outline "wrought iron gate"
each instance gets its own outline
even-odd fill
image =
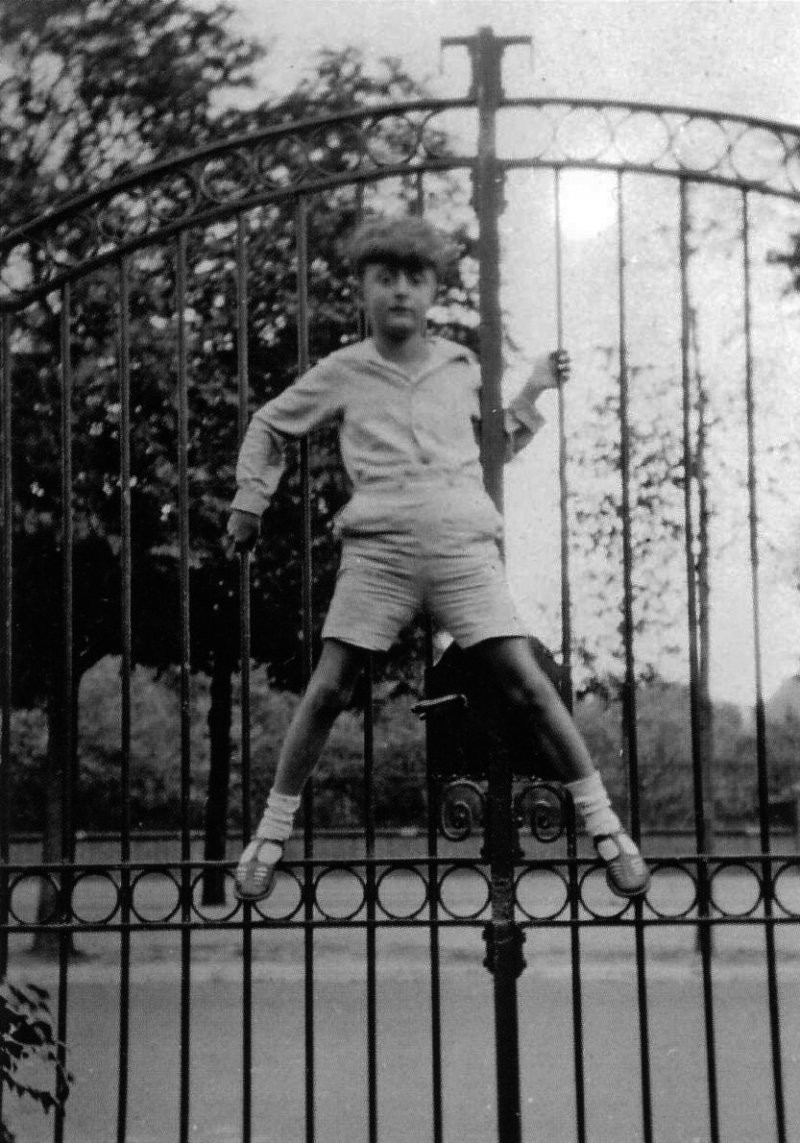
[[[253,1079],[261,1014],[253,988],[261,939],[279,932],[302,938],[302,1057],[294,1059],[297,1139],[333,1138],[321,1113],[318,943],[323,933],[363,934],[365,1032],[364,1138],[392,1143],[381,1112],[394,1084],[380,1069],[392,1035],[380,1034],[381,940],[401,934],[427,941],[427,1046],[426,1139],[452,1139],[449,1090],[486,1138],[481,1098],[448,1070],[448,960],[441,951],[451,933],[472,934],[478,963],[483,933],[493,988],[494,1020],[496,1138],[506,1143],[527,1139],[675,1140],[662,1121],[666,1056],[654,1058],[649,950],[674,937],[678,967],[698,961],[703,1079],[695,1088],[694,1139],[739,1139],[721,1104],[718,1028],[720,1012],[712,935],[759,936],[769,1081],[761,1084],[760,1138],[787,1141],[800,1119],[783,1082],[789,1050],[783,1041],[780,936],[796,933],[798,858],[774,843],[762,674],[757,395],[754,343],[754,216],[767,202],[793,211],[800,202],[800,134],[786,126],[685,108],[505,97],[500,80],[504,41],[487,29],[459,43],[472,53],[474,84],[467,98],[400,103],[281,126],[160,163],[55,209],[2,239],[2,715],[0,893],[2,970],[14,972],[14,951],[29,934],[55,931],[61,944],[56,996],[59,1040],[70,1045],[73,934],[118,933],[119,984],[115,1116],[107,1138],[137,1139],[129,1124],[130,1059],[137,1048],[132,984],[137,938],[145,931],[175,935],[180,971],[176,1120],[159,1138],[204,1138],[204,1123],[192,1124],[199,1091],[193,1068],[193,970],[198,942],[218,932],[241,934],[240,1030],[222,1060],[238,1055],[240,1120],[226,1138],[273,1139],[274,1105],[287,1095]],[[503,503],[500,378],[503,371],[500,222],[508,180],[528,174],[550,181],[556,341],[569,344],[569,285],[564,264],[563,191],[575,171],[603,173],[613,186],[616,275],[614,359],[617,382],[619,598],[624,675],[621,734],[632,831],[641,837],[637,694],[637,611],[630,339],[635,250],[626,213],[636,179],[668,187],[676,214],[675,290],[683,513],[681,524],[695,833],[686,853],[651,851],[655,884],[647,903],[609,905],[597,892],[597,866],[580,845],[558,788],[531,779],[527,760],[504,757],[482,772],[460,773],[441,744],[429,767],[426,851],[384,855],[379,849],[372,802],[375,733],[370,695],[365,703],[363,851],[330,858],[313,830],[313,795],[308,795],[302,853],[287,862],[277,899],[265,906],[205,910],[196,898],[204,863],[193,856],[188,806],[192,767],[190,595],[195,496],[203,491],[189,460],[193,393],[188,347],[203,336],[190,311],[186,253],[193,234],[214,232],[224,272],[218,307],[231,318],[230,359],[237,378],[239,434],[247,423],[250,397],[248,253],[255,228],[269,226],[269,207],[294,204],[294,246],[282,248],[296,262],[297,367],[310,362],[309,284],[317,271],[309,245],[308,204],[318,194],[348,194],[362,204],[398,180],[424,209],[428,180],[460,171],[471,175],[480,275],[480,325],[486,486]],[[737,207],[733,272],[740,276],[745,490],[739,526],[746,531],[751,579],[758,828],[757,850],[717,855],[710,843],[700,646],[703,618],[696,546],[704,518],[697,473],[691,208],[698,188],[720,188]],[[135,860],[131,804],[132,609],[142,606],[132,569],[132,434],[147,430],[131,371],[131,278],[168,261],[175,290],[149,322],[154,336],[173,340],[175,367],[175,518],[180,590],[174,615],[180,647],[181,853],[173,860]],[[119,494],[118,606],[120,641],[120,780],[124,810],[117,857],[99,864],[76,859],[74,829],[77,668],[73,619],[76,593],[74,495],[83,475],[75,460],[76,346],[82,332],[82,285],[114,291],[116,362],[99,359],[104,346],[80,345],[80,400],[92,370],[116,370],[117,470],[107,477]],[[42,480],[60,483],[58,616],[60,764],[64,790],[61,852],[38,864],[13,859],[9,806],[16,651],[32,617],[14,612],[27,501],[38,489],[15,487],[15,412],[34,398],[52,425],[54,456],[42,457]],[[639,1095],[635,1129],[593,1117],[586,1048],[586,946],[597,932],[630,938],[629,1048],[613,1081],[627,1101],[633,1076]],[[518,985],[526,936],[530,962],[551,935],[571,967],[563,1038],[570,1042],[560,1128],[544,1117],[546,1097],[520,1044]],[[570,695],[574,652],[568,445],[563,393],[559,398],[561,668]],[[301,461],[304,552],[300,607],[305,675],[312,667],[313,444],[304,442]],[[246,561],[240,575],[242,809],[245,833],[250,832],[250,583]],[[59,406],[22,388],[36,379],[35,340],[47,321],[60,329]],[[32,915],[26,905],[32,889],[50,887],[52,914]],[[754,886],[745,905],[724,895],[731,878]],[[148,891],[158,880],[171,902],[150,913]],[[485,810],[483,849],[470,850],[470,828]],[[69,1114],[57,1113],[55,1139],[75,1139]],[[528,1019],[549,985],[546,977],[531,984]],[[556,1031],[541,1028],[540,1053],[553,1053]],[[644,308],[667,306],[662,295]]]

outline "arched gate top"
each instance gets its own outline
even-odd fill
[[[162,241],[187,226],[208,224],[270,202],[350,184],[374,182],[392,176],[470,168],[477,161],[475,100],[465,98],[399,102],[284,124],[208,146],[138,170],[58,206],[0,238],[0,310],[15,310],[67,281],[125,253]],[[576,99],[517,98],[504,100],[497,114],[499,164],[508,168],[570,168],[627,171],[730,186],[800,202],[800,129],[783,123],[681,106]]]

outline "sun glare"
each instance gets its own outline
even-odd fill
[[[566,172],[561,181],[560,194],[560,216],[562,231],[565,238],[577,241],[593,239],[613,225],[617,218],[617,201],[616,184],[605,175],[589,171]]]

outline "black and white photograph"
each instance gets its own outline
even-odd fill
[[[800,0],[0,0],[0,1143],[800,1143],[800,83]]]

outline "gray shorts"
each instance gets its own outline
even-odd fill
[[[524,636],[529,632],[520,619],[512,599],[496,541],[487,539],[426,545],[413,536],[392,534],[377,536],[354,536],[345,538],[335,590],[321,635],[373,651],[386,651],[416,614],[424,611],[464,649],[490,638]]]

